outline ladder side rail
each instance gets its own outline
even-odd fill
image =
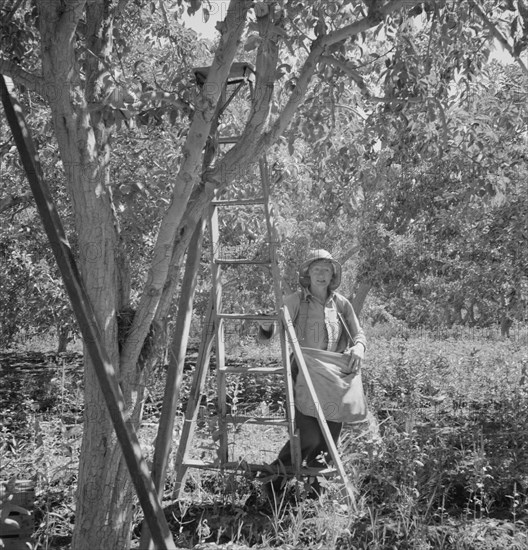
[[[317,419],[327,445],[339,476],[343,484],[351,507],[356,508],[356,500],[353,487],[349,481],[345,471],[344,466],[338,453],[336,445],[329,430],[327,422],[322,410],[319,405],[318,398],[302,353],[296,334],[295,334],[292,321],[286,306],[283,306],[282,310],[283,322],[286,328],[291,346],[300,370],[304,375],[309,392],[314,404]]]
[[[270,202],[270,190],[268,166],[265,154],[258,160],[264,198],[264,207],[268,236],[268,242],[276,306],[277,310],[283,307],[283,296],[280,273],[276,254],[279,243],[279,239]],[[286,412],[291,455],[293,464],[298,476],[301,466],[300,442],[295,422],[294,388],[290,357],[286,335],[286,329],[279,318],[279,333],[286,392]]]
[[[183,487],[183,482],[187,469],[185,465],[194,434],[199,407],[210,363],[212,347],[214,316],[213,318],[214,303],[211,295],[208,302],[205,323],[205,330],[200,343],[195,373],[192,384],[190,400],[186,408],[183,425],[175,461],[176,479],[173,495],[178,499]],[[200,234],[198,239],[194,241],[194,236],[198,237],[196,230],[190,243],[191,248],[187,254],[187,261],[194,256],[194,278],[198,269],[201,254],[203,235],[205,228],[205,217],[200,222]],[[225,97],[226,85],[223,85],[211,126],[209,137],[214,139],[218,133],[219,112]],[[185,275],[181,291],[181,300],[180,304],[187,308],[189,323],[192,312],[192,297],[193,291],[185,286]],[[167,385],[170,380],[171,368],[175,360],[181,362],[181,369],[183,373],[183,365],[187,343],[180,338],[179,356],[171,357]],[[204,170],[208,169],[215,160],[216,152],[215,148],[207,147],[204,153],[203,164]],[[178,323],[184,313],[178,308]],[[186,295],[190,293],[191,297],[188,305]],[[166,394],[172,390],[166,388]],[[186,328],[188,334],[190,326]]]
[[[218,421],[218,433],[219,453],[220,463],[223,464],[228,461],[228,440],[226,414],[227,414],[227,396],[225,366],[225,322],[223,318],[219,316],[222,312],[222,268],[217,262],[221,249],[218,215],[218,208],[213,205],[210,211],[210,234],[212,250],[212,260],[211,264],[212,280],[212,293],[214,297],[214,323],[216,358],[216,366]]]
[[[204,322],[205,330],[202,331],[203,335],[199,348],[195,371],[190,391],[189,399],[186,407],[179,444],[175,456],[175,484],[173,492],[173,498],[177,500],[181,497],[181,493],[183,489],[183,482],[187,469],[186,465],[196,426],[200,403],[203,395],[211,358],[214,333],[213,326],[214,313],[213,298],[211,293],[207,308],[207,313]]]
[[[202,244],[205,227],[205,219],[201,219],[193,234],[187,255],[186,265],[181,288],[176,325],[172,344],[163,400],[162,409],[154,453],[152,471],[153,480],[159,495],[162,496],[170,450],[172,442],[172,437],[182,381],[190,329],[193,306],[193,301],[202,249]]]

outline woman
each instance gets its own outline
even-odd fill
[[[366,339],[352,306],[346,298],[334,290],[340,285],[342,269],[340,264],[325,250],[319,249],[311,252],[307,260],[302,263],[299,270],[300,290],[288,296],[283,300],[290,314],[300,346],[304,348],[327,351],[348,356],[348,371],[352,372],[360,367],[366,348]],[[300,436],[301,460],[309,467],[322,467],[321,458],[329,450],[314,411],[310,414],[305,405],[301,413],[297,392],[298,366],[293,359],[292,370],[296,393],[295,421]],[[275,464],[292,465],[292,459],[289,441],[281,450]],[[327,421],[333,440],[337,443],[342,427],[342,422]],[[260,340],[272,338],[274,325],[261,323]],[[279,478],[266,488],[276,493],[285,481]],[[318,492],[318,485],[313,485],[314,490]]]

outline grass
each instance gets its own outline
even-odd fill
[[[303,494],[304,486],[291,481],[282,505],[272,505],[260,492],[260,483],[248,475],[191,470],[183,499],[179,503],[164,502],[176,543],[182,548],[211,544],[230,545],[235,548],[412,549],[502,550],[528,547],[527,529],[528,515],[528,355],[525,336],[505,341],[477,331],[466,335],[392,332],[383,327],[376,333],[371,330],[368,357],[364,366],[364,383],[376,421],[371,425],[345,426],[340,448],[345,467],[359,495],[356,511],[347,510],[337,480],[329,480],[326,494],[319,500],[293,498],[297,492]],[[2,374],[0,390],[11,397],[1,412],[0,453],[2,457],[2,481],[16,474],[19,479],[34,479],[37,487],[35,548],[68,548],[74,517],[74,499],[81,434],[82,398],[82,372],[73,366],[80,358],[74,354],[56,358],[51,354],[40,354],[33,359],[47,364],[47,374],[38,379],[26,373],[22,379]],[[254,427],[241,425],[232,430],[230,447],[235,457],[251,461],[271,461],[286,438],[283,432],[259,431]],[[253,406],[280,412],[281,386],[279,381],[259,385],[241,377],[229,387],[230,404],[241,410]],[[151,456],[164,381],[160,372],[150,385],[145,424],[141,436],[147,456]],[[216,453],[212,437],[216,391],[211,379],[197,437],[196,453]],[[240,347],[236,357],[245,361],[273,361],[279,351],[245,342]],[[170,497],[172,478],[168,477],[165,497]],[[188,394],[190,379],[182,390],[183,401]],[[16,359],[20,364],[25,359],[20,349]]]

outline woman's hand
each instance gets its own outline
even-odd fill
[[[355,373],[360,369],[363,358],[364,360],[365,349],[363,344],[359,343],[345,350],[344,355],[349,355],[350,359],[348,365],[348,373]]]

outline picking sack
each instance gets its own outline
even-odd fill
[[[295,384],[295,400],[296,406],[304,415],[316,417],[317,406],[322,411],[327,421],[346,423],[364,422],[367,417],[367,404],[362,383],[361,368],[353,373],[347,373],[350,357],[339,353],[309,348],[301,348],[305,362],[317,395],[317,402],[314,403],[309,391],[302,369],[299,370]]]

